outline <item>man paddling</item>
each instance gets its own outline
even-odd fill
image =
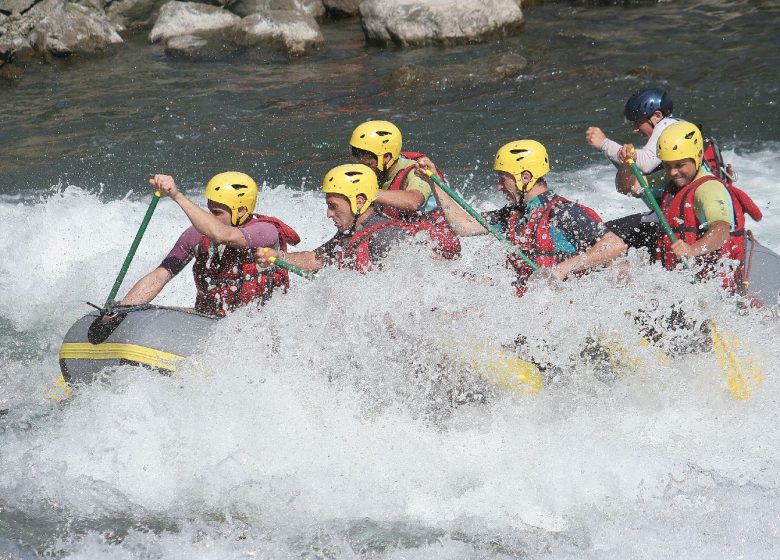
[[[430,185],[414,173],[418,160],[438,174],[438,170],[428,157],[421,153],[402,151],[402,133],[391,121],[371,120],[358,125],[353,132],[350,139],[350,147],[352,155],[358,162],[371,168],[377,176],[379,189],[375,203],[377,208],[388,217],[414,225],[418,231],[424,231],[437,241],[436,246],[438,254],[443,258],[450,259],[458,257],[461,250],[460,241],[447,225],[433,195]]]
[[[275,258],[280,258],[304,271],[316,272],[327,265],[367,272],[380,265],[382,260],[392,248],[415,237],[416,229],[408,223],[392,219],[376,211],[374,204],[377,199],[379,188],[376,175],[372,169],[362,164],[348,164],[332,168],[323,179],[322,191],[326,194],[327,215],[335,224],[337,232],[334,237],[313,251],[286,253],[282,250],[265,247],[256,250],[257,264],[262,267],[271,266]],[[436,241],[431,237],[434,248]]]
[[[691,259],[701,278],[720,276],[727,289],[741,293],[746,292],[745,273],[745,213],[758,222],[762,217],[762,212],[746,193],[732,184],[717,179],[703,163],[704,153],[704,140],[699,128],[688,122],[681,121],[668,126],[659,137],[657,155],[663,163],[668,182],[664,190],[661,207],[665,218],[677,238],[674,243],[665,235],[659,240],[657,250],[659,259],[666,268],[673,269]],[[634,176],[635,190],[640,188],[638,180]],[[628,154],[632,147],[628,145],[622,149]]]
[[[544,177],[550,170],[548,154],[544,146],[535,140],[525,139],[508,143],[499,149],[495,158],[494,169],[498,175],[498,188],[507,198],[508,204],[501,209],[481,214],[488,224],[498,226],[512,243],[519,248],[540,268],[549,268],[556,279],[562,280],[571,274],[609,263],[622,254],[626,246],[620,238],[606,228],[596,213],[588,207],[567,200],[550,190]],[[487,230],[458,205],[439,187],[434,184],[434,192],[450,226],[460,236],[486,235]],[[517,295],[522,296],[526,290],[526,282],[532,272],[532,267],[513,254],[508,257],[508,262],[515,270]]]
[[[666,91],[657,87],[645,87],[632,94],[627,101],[624,110],[625,119],[631,124],[632,132],[647,139],[646,144],[634,152],[633,157],[639,169],[646,175],[653,186],[654,195],[661,197],[663,172],[663,168],[657,154],[658,139],[666,127],[679,120],[672,116],[673,101]],[[644,248],[653,256],[660,232],[658,219],[652,210],[634,214],[607,222],[607,227],[623,239],[628,246],[636,248]],[[643,196],[642,188],[636,191],[634,177],[631,171],[622,166],[627,156],[622,145],[608,138],[599,127],[589,127],[586,132],[586,140],[589,145],[600,150],[618,169],[615,179],[616,189],[622,194],[639,198]]]
[[[222,317],[228,312],[251,302],[264,303],[278,287],[285,291],[290,284],[287,271],[273,267],[261,271],[256,265],[253,252],[260,247],[287,249],[288,244],[296,245],[301,239],[294,230],[277,218],[254,214],[258,190],[255,181],[247,174],[236,172],[224,172],[213,177],[206,186],[204,195],[207,200],[208,211],[204,210],[185,196],[178,188],[172,176],[156,174],[149,182],[163,196],[168,196],[182,208],[191,223],[159,266],[136,283],[122,300],[121,305],[140,305],[152,301],[172,278],[178,274],[194,258],[193,271],[197,291],[195,310],[205,314]]]

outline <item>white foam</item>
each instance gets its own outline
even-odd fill
[[[686,274],[669,274],[632,261],[632,284],[622,285],[613,270],[589,275],[554,292],[539,286],[521,300],[514,298],[501,247],[487,238],[464,239],[465,256],[457,262],[436,262],[416,251],[394,252],[386,269],[367,275],[326,270],[315,283],[296,279],[290,292],[259,310],[241,310],[220,323],[214,335],[170,379],[128,365],[108,372],[112,381],[83,387],[78,397],[61,409],[38,404],[40,416],[12,414],[1,443],[0,493],[4,508],[56,525],[63,518],[86,533],[70,532],[50,549],[70,558],[218,558],[304,555],[326,550],[345,558],[372,549],[379,558],[444,558],[546,556],[553,558],[640,556],[650,548],[667,557],[711,558],[723,550],[755,557],[777,545],[778,429],[777,324],[756,311],[738,315],[716,286],[690,284]],[[0,204],[9,231],[0,248],[4,264],[0,314],[21,330],[35,331],[55,349],[61,333],[82,311],[78,299],[98,300],[107,289],[147,206],[144,201],[102,201],[80,189],[68,188],[27,209]],[[642,310],[659,319],[681,298],[689,319],[714,319],[722,332],[738,332],[744,346],[741,356],[752,355],[764,365],[766,377],[759,393],[745,403],[732,400],[713,353],[688,354],[663,366],[655,348],[641,346],[632,316]],[[561,365],[562,373],[536,398],[498,392],[472,376],[467,362],[473,346],[510,344],[518,334],[526,335],[531,356]],[[262,196],[262,210],[297,226],[309,249],[332,234],[320,196],[277,187]],[[125,285],[157,265],[186,222],[177,206],[162,200]],[[602,332],[629,349],[635,364],[626,375],[610,382],[579,357],[587,338]],[[48,357],[40,362],[11,359],[4,369],[10,392],[22,386],[16,378],[26,366],[43,380],[57,362]],[[182,273],[160,301],[182,305],[192,301],[190,274]],[[489,403],[451,406],[450,395],[465,388],[488,391]],[[570,181],[606,180],[608,168],[592,167]],[[107,541],[97,526],[127,526],[128,536]],[[32,251],[20,251],[15,244],[37,235]],[[31,216],[46,217],[51,227],[36,229]],[[612,200],[612,191],[599,184],[600,200]],[[156,533],[131,528],[157,526]]]

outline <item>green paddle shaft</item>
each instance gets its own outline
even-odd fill
[[[518,257],[534,271],[539,267],[532,261],[499,231],[488,223],[484,218],[447,184],[440,180],[440,178],[429,170],[425,170],[425,173],[463,209],[491,234],[507,246]]]
[[[661,224],[670,240],[674,243],[678,240],[663,213],[651,191],[642,172],[639,169],[633,159],[628,158],[627,162],[630,166],[639,183],[642,188],[647,201],[656,214],[659,219]]]
[[[115,304],[114,299],[122,283],[124,278],[147,227],[149,222],[161,196],[159,191],[155,191],[149,206],[129,251],[126,257],[109,295],[104,305],[105,309]]]
[[[288,262],[277,257],[272,257],[268,259],[274,265],[284,269],[297,275],[309,280],[312,280],[316,278],[316,275],[310,272],[303,271],[302,269]]]
[[[668,237],[672,243],[676,243],[678,239],[670,226],[649,187],[644,176],[637,166],[633,159],[628,158],[627,161],[643,190],[645,198],[651,206],[658,218]],[[683,258],[682,263],[683,269],[688,270],[690,265]],[[694,283],[698,280],[694,277]]]

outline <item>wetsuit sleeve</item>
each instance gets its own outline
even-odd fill
[[[726,187],[718,181],[708,181],[697,187],[694,198],[695,208],[697,216],[701,224],[705,227],[720,220],[730,224],[732,230],[734,226],[734,213],[731,198]]]
[[[511,209],[508,205],[496,210],[480,213],[484,220],[485,219],[487,223],[498,228],[502,233],[507,231]]]
[[[173,276],[177,275],[193,258],[202,237],[200,233],[192,226],[184,231],[179,238],[172,249],[163,260],[159,267],[165,268]]]
[[[368,243],[369,257],[371,263],[377,263],[383,259],[391,249],[406,240],[410,239],[410,233],[402,227],[390,227],[371,236]]]
[[[580,251],[587,249],[609,232],[603,222],[597,222],[583,209],[575,204],[559,204],[552,212],[550,218],[550,227],[560,230],[570,242]]]
[[[240,229],[247,243],[248,249],[254,249],[262,247],[277,247],[279,243],[279,235],[275,226],[268,222],[256,221]]]
[[[337,234],[331,239],[314,250],[314,252],[317,258],[327,265],[331,265],[335,264],[338,258],[338,253],[341,249],[341,235]]]

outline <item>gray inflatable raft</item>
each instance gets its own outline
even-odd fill
[[[755,240],[752,235],[746,235],[746,263],[748,287],[749,294],[761,300],[765,306],[772,307],[780,305],[780,255]]]
[[[117,309],[119,315],[109,325],[102,322],[98,311],[91,312],[80,319],[71,327],[65,336],[59,354],[62,380],[69,385],[94,381],[105,367],[124,364],[143,365],[167,374],[175,371],[178,363],[198,349],[216,323],[215,318],[180,308],[146,305]]]

